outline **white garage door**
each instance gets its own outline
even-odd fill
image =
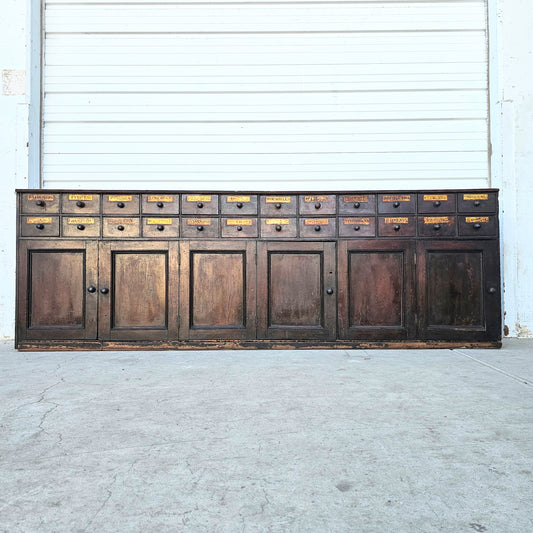
[[[46,0],[44,26],[42,182],[44,187],[310,190],[325,189],[483,187],[488,185],[487,25],[485,0],[245,1],[167,1]]]

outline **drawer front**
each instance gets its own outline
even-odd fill
[[[299,195],[299,212],[303,215],[311,215],[334,214],[336,213],[336,195]]]
[[[45,193],[22,193],[21,210],[22,213],[59,213],[59,200],[60,196],[59,194]]]
[[[497,197],[495,192],[461,192],[457,201],[457,210],[461,213],[472,213],[473,216],[477,213],[496,213],[497,207]]]
[[[75,237],[79,238],[90,237],[99,237],[100,233],[101,225],[99,217],[74,217],[62,216],[61,223],[62,227],[61,232],[62,236],[67,237]]]
[[[103,236],[106,237],[121,238],[136,237],[140,237],[140,221],[138,217],[104,217],[103,222]]]
[[[456,216],[418,216],[418,235],[422,237],[430,237],[434,238],[456,236]]]
[[[142,217],[142,237],[159,238],[174,238],[179,237],[180,224],[179,223],[179,218],[165,217]]]
[[[404,214],[415,213],[416,207],[416,196],[413,194],[378,194],[378,212],[385,214]]]
[[[62,193],[62,205],[61,209],[62,213],[83,214],[100,214],[100,194],[74,193]]]
[[[102,206],[103,206],[103,214],[116,214],[118,215],[139,214],[139,195],[133,194],[104,194]],[[104,231],[105,233],[105,226]]]
[[[245,215],[255,215],[258,211],[258,203],[256,195],[223,195],[221,198],[221,214],[238,216]]]
[[[448,193],[430,193],[428,194],[418,194],[418,211],[421,213],[451,213],[455,212],[456,202],[456,195]]]
[[[59,236],[59,216],[23,216],[21,219],[21,235],[24,237],[55,237]]]
[[[191,238],[217,238],[219,234],[219,222],[218,218],[191,217],[187,217],[182,219],[181,233],[182,237]]]
[[[292,218],[264,218],[260,220],[261,228],[261,237],[268,238],[292,238],[296,237],[297,233],[296,219]]]
[[[493,237],[497,235],[498,231],[497,217],[493,215],[494,216],[459,216],[459,236],[468,236],[473,237],[477,236],[482,237],[489,236]]]
[[[221,231],[222,237],[240,238],[245,237],[258,237],[258,222],[256,218],[226,218],[221,220],[222,226]]]
[[[265,195],[260,197],[260,209],[261,215],[271,217],[283,217],[296,215],[297,207],[297,196],[283,196]]]
[[[179,194],[143,194],[141,198],[141,207],[142,213],[150,214],[173,215],[179,214],[179,201],[180,199]]]
[[[324,238],[334,238],[336,235],[336,218],[301,218],[299,222],[300,237],[305,238],[323,239]]]
[[[182,194],[182,214],[192,214],[201,216],[209,214],[218,214],[218,195],[200,194]]]
[[[339,237],[349,237],[353,238],[362,237],[375,237],[376,233],[376,228],[375,217],[341,217],[339,220]]]
[[[378,217],[378,235],[384,237],[401,237],[414,236],[416,232],[415,221],[415,217],[402,216],[398,217]]]
[[[343,195],[339,196],[339,213],[349,215],[374,214],[376,209],[376,196],[372,194],[358,194],[356,195]]]

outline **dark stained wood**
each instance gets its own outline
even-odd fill
[[[180,211],[180,195],[171,193],[165,194],[157,194],[143,194],[141,198],[141,210],[143,214],[157,215],[162,216],[177,215]]]
[[[142,217],[142,236],[153,239],[170,239],[179,237],[180,229],[180,221],[178,217],[169,217],[165,216],[151,217]]]
[[[303,217],[299,219],[299,234],[301,238],[312,239],[334,239],[336,235],[336,217]]]
[[[79,239],[91,237],[100,237],[101,233],[101,224],[100,217],[96,216],[79,216],[65,216],[61,217],[61,235],[64,237],[75,237]]]
[[[246,215],[257,215],[258,211],[258,200],[257,195],[243,194],[233,194],[229,195],[221,195],[221,213],[224,215],[230,215],[236,218]]]
[[[110,238],[108,237],[117,238],[138,238],[140,235],[140,219],[137,217],[103,217],[103,237]]]
[[[225,238],[254,238],[258,237],[258,222],[257,218],[247,217],[229,217],[221,219],[221,236]]]
[[[459,228],[459,236],[476,237],[496,237],[498,232],[498,224],[496,215],[478,215],[470,216],[458,215],[459,222],[458,226]]]
[[[411,193],[385,193],[378,195],[378,213],[383,214],[389,214],[393,216],[400,214],[411,214],[416,212],[416,195]]]
[[[456,208],[456,193],[445,192],[447,193],[418,193],[418,213],[431,214],[435,216],[448,213],[454,213]]]
[[[280,217],[295,216],[297,212],[297,196],[283,193],[272,195],[260,195],[260,215],[266,217],[271,217],[275,218]]]
[[[414,216],[407,216],[401,215],[399,216],[392,216],[378,217],[378,235],[381,237],[399,237],[403,238],[408,237],[412,237],[416,235],[416,222]]]
[[[101,211],[100,201],[101,203],[101,195],[97,193],[92,193],[86,194],[73,191],[74,192],[63,193],[61,196],[61,212],[63,213],[81,216],[85,216],[93,214],[99,214]]]
[[[359,193],[355,194],[346,193],[338,195],[339,214],[344,215],[360,216],[363,215],[373,215],[376,211],[376,194]]]
[[[59,212],[60,194],[49,192],[51,191],[38,190],[37,190],[21,194],[21,213],[44,214],[51,214]]]
[[[418,235],[421,237],[430,237],[434,238],[447,237],[455,237],[457,233],[456,217],[453,215],[432,215],[428,216],[418,216]]]
[[[24,237],[59,237],[59,216],[39,215],[31,215],[29,216],[22,216],[20,221],[21,235]]]
[[[295,238],[297,235],[297,218],[280,217],[275,218],[260,218],[260,233],[262,238],[272,238],[276,239],[281,238]]]
[[[464,191],[458,194],[457,207],[459,213],[470,213],[474,215],[477,213],[484,213],[497,212],[498,203],[497,200],[497,193],[493,192],[481,191],[475,190],[473,191]]]
[[[180,233],[182,237],[194,239],[209,238],[213,239],[219,237],[219,219],[214,217],[205,217],[201,216],[196,217],[188,216],[186,217],[182,217]]]
[[[218,205],[218,195],[208,194],[187,193],[182,195],[182,202],[181,213],[189,215],[196,215],[200,217],[211,214],[216,214],[219,212]]]
[[[139,194],[125,193],[118,192],[114,193],[104,194],[102,200],[102,210],[104,214],[108,214],[120,216],[135,215],[139,215],[140,201]]]
[[[339,217],[339,237],[349,237],[353,238],[370,237],[376,237],[376,226],[375,217],[371,216],[354,216],[350,217]]]
[[[326,195],[320,194],[299,195],[299,211],[300,215],[311,216],[318,216],[322,217],[323,215],[334,214],[336,213],[336,206],[337,196],[333,194]]]

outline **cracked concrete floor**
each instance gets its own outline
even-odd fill
[[[502,350],[152,352],[98,352],[16,353],[8,343],[0,346],[0,531],[5,532],[420,532],[533,532],[533,483],[533,341],[506,340]]]

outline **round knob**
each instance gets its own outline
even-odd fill
[[[314,204],[315,209],[317,209],[317,210],[321,208],[321,204],[322,203],[318,202]]]
[[[280,225],[276,225],[275,228],[276,231],[279,232],[282,230],[282,226]]]
[[[159,208],[163,208],[164,206],[163,202],[160,201],[156,203],[157,207]]]
[[[477,200],[473,202],[473,204],[475,207],[479,207],[481,204],[482,203],[478,200]]]
[[[488,289],[488,293],[491,294],[495,294],[497,291],[495,287],[491,287],[489,288]]]
[[[96,288],[93,286],[89,286],[87,289],[88,292],[90,293],[94,293],[96,292]]]
[[[160,231],[164,231],[164,229],[165,229],[163,225],[157,225],[157,230]]]
[[[117,225],[117,230],[120,231],[124,231],[125,227],[124,229],[124,226],[120,225],[118,227]]]
[[[80,208],[84,208],[85,206],[85,202],[81,201],[77,201],[76,204],[77,207]]]
[[[439,224],[435,224],[434,223],[433,228],[435,231],[439,231],[441,229],[441,225]]]
[[[44,207],[45,206],[45,202],[42,200],[38,200],[37,202],[36,200],[36,205],[40,207]]]
[[[360,226],[359,225],[355,225],[353,229],[355,230],[353,231],[358,231],[360,230]]]
[[[203,209],[204,204],[202,202],[198,202],[197,205],[197,207],[201,209],[202,207]]]
[[[438,201],[434,201],[433,205],[435,206],[433,207],[439,207],[441,204],[441,202],[437,200]]]
[[[197,231],[203,231],[204,228],[203,225],[198,225],[197,227]]]
[[[398,208],[400,206],[400,202],[399,201],[395,201],[393,204],[394,209],[395,208]]]
[[[315,231],[318,232],[321,230],[321,226],[319,225],[315,225],[314,228]]]
[[[334,291],[333,290],[332,288],[328,288],[326,291],[328,295],[332,295]]]
[[[77,227],[78,230],[83,231],[85,228],[86,227],[82,224],[78,224]]]
[[[481,228],[481,224],[477,223],[476,222],[473,226],[473,227],[475,230],[479,230]]]
[[[276,203],[275,206],[276,209],[281,209],[281,203]]]
[[[239,202],[236,204],[237,208],[241,209],[243,207],[243,203],[241,202]]]
[[[394,231],[400,231],[401,228],[400,225],[395,225],[394,227]]]
[[[117,207],[122,208],[126,207],[124,206],[126,205],[122,202],[118,202],[117,205]]]
[[[101,291],[100,292],[103,294],[107,294],[109,293],[109,289],[107,288],[103,288],[99,290]]]
[[[359,209],[360,207],[360,202],[355,202],[353,205],[353,206],[355,209]]]
[[[37,224],[36,227],[39,230],[43,230],[45,226],[42,224]]]
[[[236,230],[240,232],[240,230],[241,232],[243,228],[241,227],[243,226],[237,226]]]

